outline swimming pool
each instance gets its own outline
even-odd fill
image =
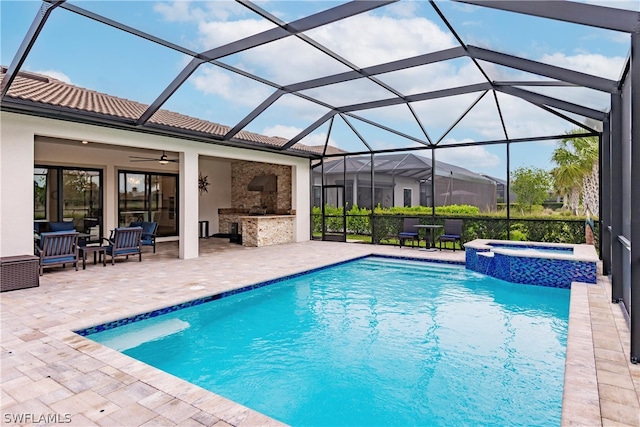
[[[242,292],[157,316],[143,315],[145,320],[129,323],[125,320],[114,323],[124,325],[90,334],[104,326],[78,332],[156,367],[292,425],[560,425],[569,297],[567,290],[513,284],[468,271],[464,267],[407,260],[369,257]]]

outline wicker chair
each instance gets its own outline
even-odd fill
[[[420,241],[418,230],[415,226],[419,224],[419,218],[403,218],[403,227],[402,231],[398,233],[399,245],[401,249],[404,243],[406,246],[406,240],[411,240],[412,248],[416,239],[419,247]]]
[[[445,221],[443,234],[439,236],[439,249],[442,250],[442,242],[453,242],[453,250],[455,253],[455,245],[456,241],[460,242],[461,247],[462,245],[462,235],[463,221],[458,219],[446,219]],[[446,243],[445,248],[446,250]]]
[[[40,243],[35,248],[36,255],[39,257],[39,275],[43,275],[44,268],[56,266],[60,265],[73,264],[77,272],[79,259],[78,250],[78,232],[64,232],[45,232],[40,234]]]
[[[127,260],[130,255],[139,255],[139,263],[142,259],[141,241],[142,239],[142,227],[122,227],[114,229],[110,238],[109,239],[103,238],[107,243],[105,250],[106,254],[111,256],[111,262],[113,266],[115,263],[115,258],[119,256],[125,256]]]

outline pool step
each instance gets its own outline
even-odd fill
[[[493,253],[495,252],[477,252],[477,255],[489,258],[493,258],[495,254]]]

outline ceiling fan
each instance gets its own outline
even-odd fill
[[[131,160],[129,161],[133,162],[137,162],[156,161],[160,164],[164,165],[170,163],[170,162],[177,163],[180,161],[177,159],[169,159],[164,150],[163,149],[162,155],[158,158],[141,157],[137,156],[129,156]]]

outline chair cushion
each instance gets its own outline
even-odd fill
[[[61,256],[63,257],[50,258],[42,260],[42,265],[60,263],[67,262],[75,262],[76,258],[73,256]]]
[[[75,231],[75,229],[73,225],[73,222],[50,222],[49,225],[49,229],[51,232],[66,231]]]
[[[142,244],[145,245],[153,245],[153,240],[150,235],[149,237],[145,236],[141,241]]]
[[[418,233],[410,232],[400,232],[399,235],[401,237],[418,237]]]
[[[120,249],[115,251],[115,255],[117,256],[119,255],[123,255],[135,253],[139,253],[139,250],[135,248],[128,248],[126,249]],[[106,254],[111,255],[112,255],[113,250],[113,246],[111,245],[109,246],[105,246],[105,250]]]
[[[130,249],[119,249],[115,251],[115,255],[121,255],[128,254],[139,253],[139,250],[136,248],[132,248]]]
[[[440,240],[456,240],[462,238],[458,235],[454,235],[444,234],[439,237]]]
[[[149,235],[153,234],[153,232],[155,228],[155,223],[151,222],[143,222],[141,225],[141,226],[143,230],[143,234],[149,234]]]

